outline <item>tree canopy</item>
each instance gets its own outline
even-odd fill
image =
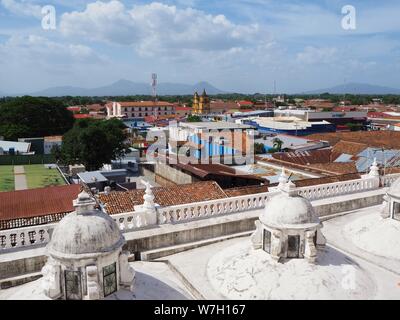
[[[125,143],[126,138],[125,125],[118,119],[105,120],[83,119],[77,121],[71,130],[68,131],[63,137],[63,141],[60,153],[60,158],[61,162],[68,165],[77,164],[83,164],[87,170],[96,170],[107,164],[116,159],[124,155],[128,147]]]
[[[189,115],[186,120],[188,122],[202,122],[201,116],[200,118],[198,115]]]
[[[7,140],[17,140],[18,138],[39,137],[54,135],[62,135],[72,127],[74,122],[73,114],[65,108],[62,102],[47,98],[40,98],[25,96],[10,100],[0,104],[0,136],[2,136]]]

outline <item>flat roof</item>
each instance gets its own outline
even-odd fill
[[[253,128],[252,126],[248,125],[239,124],[231,122],[219,121],[217,122],[184,122],[186,123],[181,122],[179,125],[180,127],[184,127],[196,129],[210,129],[208,130],[217,129],[249,129]]]
[[[31,144],[31,143],[24,142],[8,141],[0,140],[0,148],[4,149],[3,150],[8,152],[10,148],[14,148],[15,151],[22,152],[29,152]]]
[[[91,172],[82,172],[77,174],[80,179],[81,180],[85,183],[105,182],[109,180],[108,179],[104,177],[102,173],[99,171],[93,171]]]

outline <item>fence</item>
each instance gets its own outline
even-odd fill
[[[0,165],[19,165],[40,164],[51,164],[56,162],[56,161],[53,155],[0,155]]]

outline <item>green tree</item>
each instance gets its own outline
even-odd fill
[[[274,138],[273,141],[273,148],[279,152],[281,151],[283,143],[283,141],[278,138]]]
[[[190,115],[188,116],[186,121],[189,122],[200,122],[202,121],[200,117],[196,115]]]
[[[61,161],[65,164],[82,164],[90,171],[99,169],[105,164],[109,163],[114,160],[124,155],[128,147],[125,143],[126,137],[125,126],[121,121],[116,119],[108,120],[103,120],[83,119],[76,122],[73,128],[66,133],[63,137],[63,141],[61,151]]]
[[[254,150],[255,154],[261,154],[265,153],[265,149],[264,144],[255,142],[254,145]]]
[[[65,108],[62,102],[48,98],[24,96],[24,97],[15,98],[0,104],[0,136],[4,136],[5,140],[16,140],[25,137],[39,137],[63,134],[73,126],[74,121],[73,114]]]

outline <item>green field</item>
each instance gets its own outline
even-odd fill
[[[14,189],[14,179],[13,166],[7,166],[3,165],[1,166],[0,167],[0,192],[5,191],[13,191]]]
[[[65,181],[57,169],[51,169],[44,167],[45,166],[40,164],[38,165],[24,165],[28,187],[29,189],[45,187],[50,186],[61,185],[65,185]]]

